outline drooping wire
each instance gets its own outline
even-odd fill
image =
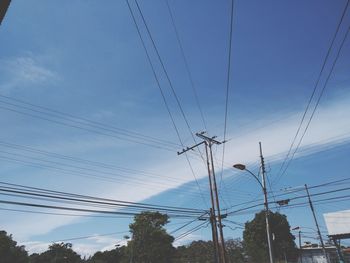
[[[74,211],[92,213],[99,213],[113,215],[128,215],[133,216],[138,214],[138,212],[127,212],[121,211],[101,210],[88,209],[73,207],[57,206],[40,204],[36,203],[18,202],[14,201],[0,200],[0,203],[5,204],[11,205],[26,206],[39,208],[52,209],[59,210]],[[169,217],[180,218],[193,218],[194,216],[195,215],[177,214],[168,214]]]
[[[181,53],[181,55],[183,59],[185,67],[190,83],[195,99],[198,110],[199,110],[204,129],[208,131],[206,122],[204,116],[204,115],[199,99],[197,90],[195,85],[194,82],[192,74],[190,70],[189,64],[187,59],[185,53],[183,46],[181,42],[180,35],[178,29],[176,25],[174,16],[173,11],[172,11],[168,0],[165,0],[169,14],[170,14],[171,22],[174,29],[178,45],[179,45]]]
[[[224,132],[222,156],[221,165],[220,181],[219,185],[219,189],[221,189],[223,179],[223,175],[225,156],[226,145],[227,127],[228,108],[229,96],[229,90],[231,83],[231,71],[232,49],[232,41],[233,29],[234,7],[234,0],[231,0],[230,16],[229,39],[228,50],[227,71],[226,85],[225,102],[224,126]],[[227,189],[224,183],[224,188],[227,193]]]
[[[127,5],[130,13],[132,17],[133,22],[136,28],[138,35],[140,39],[148,61],[150,65],[152,72],[157,84],[157,86],[161,94],[164,103],[166,107],[167,111],[172,123],[177,136],[182,147],[184,147],[184,144],[181,138],[179,131],[177,127],[173,116],[171,112],[164,93],[157,75],[153,64],[149,53],[146,46],[145,42],[143,38],[134,13],[129,2],[129,0],[126,0]],[[202,192],[200,185],[194,172],[194,170],[187,154],[188,153],[185,153],[186,159],[199,190],[200,194],[205,205],[207,205],[207,202]]]
[[[97,234],[86,236],[75,237],[69,238],[60,239],[53,241],[50,242],[52,243],[56,243],[61,242],[72,241],[85,239],[89,239],[97,237],[111,236],[116,235],[122,234],[129,233],[129,231],[124,231],[120,232],[116,232],[101,234]]]
[[[25,164],[27,166],[42,169],[48,169],[60,172],[60,175],[72,175],[80,177],[85,178],[113,183],[120,185],[122,183],[126,185],[133,185],[133,186],[137,185],[148,188],[153,187],[158,190],[163,190],[165,185],[166,186],[174,188],[174,185],[167,184],[159,182],[159,183],[151,181],[152,182],[143,182],[142,180],[135,178],[127,178],[127,180],[121,181],[120,179],[121,175],[116,174],[112,174],[113,177],[100,174],[103,172],[95,173],[88,170],[90,169],[83,169],[82,171],[78,170],[74,170],[60,167],[55,165],[38,163],[38,162],[29,161],[7,156],[0,155],[0,159],[9,162]],[[176,193],[183,194],[183,190],[177,189],[175,188],[170,190]],[[189,192],[188,195],[193,196],[197,196],[196,193]],[[192,187],[184,185],[185,188],[192,189]]]
[[[345,6],[340,19],[338,23],[330,45],[328,49],[322,64],[321,69],[316,80],[314,87],[304,112],[293,139],[286,156],[285,157],[279,170],[278,174],[278,178],[282,176],[285,172],[286,169],[284,169],[290,155],[292,151],[294,145],[300,132],[300,131],[310,107],[320,81],[329,57],[340,29],[342,23],[347,10],[349,5],[350,0],[348,0]],[[287,166],[289,165],[288,163]]]
[[[82,159],[41,150],[34,148],[26,146],[22,146],[17,144],[7,143],[0,140],[0,146],[6,147],[12,149],[21,150],[26,152],[38,154],[61,160],[68,161],[76,163],[83,164],[83,166],[78,166],[74,164],[68,164],[60,162],[48,160],[42,158],[29,156],[27,155],[0,150],[0,153],[5,154],[8,156],[22,157],[23,158],[42,162],[55,165],[55,168],[63,169],[59,167],[61,167],[77,169],[77,171],[73,170],[69,170],[69,172],[75,172],[86,171],[94,173],[97,175],[103,174],[109,176],[114,176],[106,178],[113,180],[117,177],[125,180],[125,175],[120,173],[115,173],[115,169],[123,173],[126,173],[134,175],[143,175],[149,178],[153,178],[158,179],[160,178],[165,180],[170,183],[153,181],[149,183],[152,184],[162,186],[174,186],[179,184],[186,189],[190,190],[193,186],[188,185],[182,180],[175,178],[133,169],[125,168],[113,165]],[[127,181],[132,181],[138,184],[143,183],[137,178],[131,177],[127,177]],[[95,169],[95,167],[99,168],[103,168],[103,170]],[[37,165],[41,165],[40,163],[36,163]],[[48,168],[53,168],[51,167],[45,167]]]
[[[305,135],[310,125],[313,118],[318,107],[322,97],[330,79],[340,55],[345,42],[348,36],[350,30],[350,26],[349,26],[339,48],[334,61],[328,74],[326,79],[319,96],[314,107],[310,117],[304,130],[295,149],[294,150],[292,155],[285,167],[282,173],[275,179],[277,183],[280,179],[285,173],[293,159],[300,146]]]
[[[210,224],[208,222],[204,222],[195,227],[189,230],[184,233],[183,233],[175,238],[175,241],[177,241],[197,231],[201,229],[202,228],[206,227]]]
[[[4,186],[0,186],[0,192],[6,192],[15,193],[26,196],[30,196],[50,198],[60,200],[66,200],[86,203],[89,204],[98,204],[124,207],[128,207],[146,209],[155,209],[171,211],[186,212],[193,212],[198,213],[201,217],[205,211],[203,210],[192,208],[184,208],[172,206],[158,205],[137,202],[133,202],[120,200],[97,197],[87,195],[83,195],[52,190],[15,184],[8,183],[4,182],[0,182],[0,185],[6,185]]]
[[[0,97],[7,100],[0,100],[0,103],[7,106],[0,106],[1,109],[47,121],[57,124],[87,131],[99,134],[116,138],[116,139],[128,141],[135,143],[141,144],[155,148],[158,148],[171,151],[175,147],[179,147],[179,145],[172,142],[167,141],[121,128],[80,117],[38,105],[0,94]],[[30,111],[29,113],[22,110]]]
[[[147,22],[145,18],[137,0],[135,0],[136,6],[144,25],[145,25],[146,31],[151,41],[153,47],[155,51],[163,71],[169,84],[169,86],[175,99],[182,116],[186,124],[188,130],[191,136],[196,144],[196,140],[193,133],[188,120],[182,106],[179,98],[176,92],[169,75],[162,58],[160,54],[154,39],[152,35]]]

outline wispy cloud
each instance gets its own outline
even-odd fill
[[[245,131],[235,134],[230,134],[229,138],[235,138],[226,145],[226,163],[250,163],[258,161],[258,142],[263,141],[265,156],[267,160],[279,161],[285,156],[295,132],[300,119],[301,112],[287,113],[288,118],[279,117],[279,122],[271,122],[271,118],[266,117],[266,122],[273,124],[261,129],[254,129],[254,125],[251,126],[252,132]],[[333,145],[338,145],[349,141],[350,137],[350,122],[346,121],[350,112],[349,95],[347,95],[320,106],[320,107],[301,145],[300,151],[296,157],[300,157],[312,154],[323,150]],[[114,185],[106,184],[103,192],[104,196],[133,201],[141,201],[176,187],[181,187],[181,183],[164,184],[156,188],[146,187],[135,183],[131,189],[126,183],[120,182],[117,192]],[[28,215],[25,220],[25,224],[18,222],[10,227],[9,223],[3,225],[8,227],[7,229],[30,239],[31,233],[47,233],[63,225],[72,223],[72,220],[63,221],[59,221],[52,217],[46,216],[40,216],[40,229],[38,229],[38,222],[35,217]],[[152,166],[153,162],[148,167],[160,174],[165,174],[170,177],[174,177],[189,182],[194,180],[185,162],[182,158],[172,159],[167,162],[158,163]],[[199,171],[197,174],[198,178],[202,178],[206,177],[205,168],[200,160],[193,163],[195,171]],[[140,181],[145,182],[159,182],[160,179],[154,178],[139,177]],[[101,195],[98,189],[91,189],[91,194],[96,195]],[[89,250],[86,247],[82,246],[81,250]],[[19,229],[18,225],[25,225],[25,227]],[[110,245],[107,241],[105,247]],[[234,171],[229,173],[234,175]]]
[[[12,90],[12,89],[26,87],[29,85],[47,83],[53,81],[57,81],[59,78],[58,74],[45,65],[41,59],[31,54],[26,54],[28,55],[23,56],[1,59],[0,64],[0,75],[2,76],[2,80],[0,83],[0,89],[4,92],[8,92]]]

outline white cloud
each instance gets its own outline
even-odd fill
[[[185,237],[178,240],[174,241],[173,245],[176,247],[184,245],[188,245],[190,243],[194,240],[201,238],[201,235],[194,234],[190,234],[186,236]]]
[[[19,244],[25,246],[27,251],[30,251],[30,254],[37,253],[41,253],[47,250],[49,246],[51,243],[46,242],[32,241],[28,241],[30,242],[24,242]]]
[[[236,162],[247,163],[257,161],[258,149],[258,142],[262,141],[265,158],[273,157],[278,160],[284,157],[289,148],[301,118],[301,112],[297,112],[293,117],[281,121],[263,129],[244,135],[244,130],[236,140],[234,134],[229,137],[234,139],[227,143],[226,147],[227,151],[227,155],[226,161],[230,163]],[[300,152],[297,156],[303,156],[303,154],[311,154],[320,151],[324,148],[335,143],[347,142],[350,138],[350,123],[347,119],[350,111],[349,96],[347,95],[340,99],[319,107],[303,140],[300,146]],[[302,133],[300,133],[295,145],[297,144]],[[303,149],[310,149],[302,154]],[[306,125],[304,124],[302,130]]]
[[[26,86],[34,84],[46,83],[50,81],[58,81],[58,74],[43,64],[45,64],[41,59],[30,54],[25,55],[27,56],[23,56],[12,58],[4,59],[0,60],[0,74],[2,77],[2,82],[0,82],[0,87],[1,91],[5,92],[9,92],[13,89],[26,87]]]
[[[226,163],[250,163],[258,161],[258,142],[262,140],[265,158],[268,160],[272,159],[277,160],[283,158],[290,145],[300,119],[301,114],[300,112],[291,117],[284,119],[279,116],[280,121],[276,122],[269,126],[262,129],[253,129],[253,132],[243,131],[238,134],[231,134],[227,137],[234,138],[226,146]],[[349,141],[350,137],[350,122],[348,121],[348,114],[350,111],[349,96],[343,96],[341,99],[335,100],[319,108],[311,125],[301,145],[301,151],[298,157],[314,153],[336,144],[340,144]],[[132,188],[121,181],[117,190],[114,185],[104,184],[104,196],[131,201],[140,201],[180,185],[182,183],[169,182],[156,188],[148,187],[143,187],[135,183]],[[18,222],[10,227],[8,223],[1,225],[8,226],[8,230],[26,237],[30,240],[31,234],[48,233],[60,226],[72,223],[72,220],[60,221],[53,217],[40,215],[40,228],[34,216],[28,215],[22,223]],[[172,158],[167,162],[157,163],[153,168],[151,163],[149,167],[161,174],[180,179],[188,182],[194,180],[183,158]],[[198,178],[202,178],[206,177],[205,167],[201,161],[197,161],[193,163],[195,171],[200,171],[197,174]],[[87,253],[91,253],[93,247],[89,245],[81,245],[78,249]],[[159,183],[159,179],[153,178],[141,177],[140,182],[149,182]],[[91,195],[102,195],[97,188],[91,188]],[[271,118],[266,117],[266,122],[271,122]],[[17,227],[22,224],[26,226],[22,228]],[[106,243],[106,248],[110,245]]]

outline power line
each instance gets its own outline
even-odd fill
[[[197,142],[191,128],[188,120],[185,113],[180,101],[180,100],[176,92],[172,82],[169,75],[162,58],[160,54],[154,39],[150,30],[147,22],[137,0],[135,0],[135,3],[138,11],[141,17],[143,23],[145,27],[147,33],[151,41],[151,42],[161,66],[167,80],[172,93],[174,97],[181,114],[186,124],[188,131],[194,142],[196,144]],[[205,166],[205,160],[201,151],[198,149],[199,153],[204,164]],[[181,143],[183,147],[183,143]]]
[[[343,188],[327,191],[318,193],[310,194],[310,196],[316,196],[328,194],[335,193],[339,192],[346,191],[350,190],[350,187],[345,187],[347,188]],[[289,198],[289,200],[294,200],[309,197],[306,195],[302,196],[300,196]]]
[[[48,169],[60,172],[60,175],[70,175],[101,181],[119,184],[120,185],[122,183],[126,185],[138,185],[150,189],[151,185],[156,190],[164,191],[165,183],[149,182],[143,182],[142,180],[135,178],[129,178],[123,181],[117,178],[94,173],[76,170],[68,169],[51,165],[34,162],[20,159],[6,156],[1,156],[0,154],[0,159],[10,162],[25,164],[27,166],[42,169]],[[183,193],[183,191],[179,189],[175,188],[169,190],[178,193]],[[191,192],[186,193],[191,196],[198,196],[198,194]],[[174,187],[172,186],[168,185],[170,187]]]
[[[117,170],[126,173],[135,173],[145,175],[150,177],[161,178],[169,180],[176,182],[180,182],[184,183],[184,182],[175,177],[171,177],[141,170],[128,168],[106,163],[79,158],[54,152],[43,150],[36,148],[31,147],[12,143],[6,142],[0,140],[0,146],[6,147],[11,149],[22,150],[28,152],[42,155],[50,157],[64,160],[74,162],[81,163],[85,165],[93,166],[105,169],[112,170]]]
[[[0,187],[0,192],[17,193],[16,197],[31,196],[28,198],[34,199],[38,199],[35,197],[42,197],[46,200],[55,200],[55,202],[60,201],[58,202],[74,201],[69,203],[73,204],[77,202],[85,205],[94,206],[98,205],[100,207],[110,207],[108,206],[126,208],[130,210],[130,208],[136,211],[143,210],[153,210],[167,212],[173,212],[195,214],[202,214],[194,211],[176,209],[156,207],[147,206],[131,204],[126,204],[123,202],[111,202],[99,201],[88,199],[90,200],[76,198],[59,196],[47,194],[40,193],[36,193],[10,189],[5,189]]]
[[[136,6],[140,15],[144,25],[145,25],[146,31],[151,41],[153,47],[156,53],[158,59],[160,63],[167,80],[170,88],[177,104],[183,118],[185,122],[189,132],[194,142],[196,142],[196,140],[194,136],[188,120],[182,106],[179,98],[175,90],[169,75],[165,67],[163,60],[160,55],[159,51],[155,42],[152,35],[147,22],[139,5],[137,0],[135,0]]]
[[[299,147],[301,142],[312,119],[321,98],[324,90],[328,82],[329,77],[327,79],[326,83],[323,88],[320,95],[318,100],[315,106],[312,114],[302,136],[291,158],[288,162],[285,169],[283,170],[294,145],[296,141],[307,113],[311,105],[311,103],[314,97],[322,75],[324,71],[327,62],[332,49],[339,31],[348,7],[350,1],[348,0],[346,4],[340,19],[338,23],[330,45],[328,49],[325,57],[320,71],[315,83],[313,90],[299,124],[295,135],[293,139],[287,154],[282,164],[278,173],[279,175],[275,181],[279,181],[287,169],[296,152]],[[347,36],[348,30],[339,49],[336,59],[335,59],[331,70],[329,76],[330,76],[333,70],[335,64],[338,58],[340,51]]]
[[[234,0],[231,0],[230,19],[229,41],[228,50],[228,55],[227,74],[226,85],[225,104],[224,125],[224,143],[225,141],[226,143],[227,127],[228,106],[229,96],[229,92],[231,77],[231,63],[232,57],[231,59],[232,53],[232,44],[233,24],[233,20],[234,4]],[[221,187],[222,180],[223,170],[225,155],[225,143],[223,145],[222,159],[221,170],[220,181],[220,185]]]
[[[204,222],[195,227],[189,230],[175,238],[175,241],[177,241],[197,231],[204,227],[206,227],[210,224],[208,222]],[[206,226],[203,225],[207,224],[206,225]]]
[[[22,154],[4,151],[0,150],[0,153],[4,154],[7,156],[11,156],[20,157],[33,160],[51,164],[60,166],[59,167],[48,165],[50,166],[43,166],[46,168],[53,168],[62,169],[65,171],[76,173],[84,172],[88,171],[94,174],[88,173],[87,175],[97,176],[102,178],[114,180],[118,177],[118,178],[125,179],[125,175],[123,174],[112,172],[97,169],[88,167],[84,164],[89,164],[94,167],[94,163],[90,164],[89,161],[80,159],[67,159],[73,161],[73,160],[79,162],[81,160],[84,166],[80,166],[53,161],[37,157],[30,156]],[[134,182],[137,184],[146,185],[152,184],[156,186],[169,186],[174,187],[174,184],[182,184],[181,188],[182,187],[189,190],[193,188],[189,185],[187,185],[185,181],[170,177],[147,173],[145,172],[141,172],[140,176],[143,175],[149,177],[166,179],[170,184],[163,182],[154,182],[152,181],[148,184],[142,182],[137,178],[129,177],[128,181]],[[67,156],[56,155],[55,157],[60,159],[66,160]],[[78,170],[68,170],[64,168],[59,168],[63,166],[71,168]],[[140,172],[136,170],[131,170],[131,171],[122,169],[123,173],[126,171],[130,173],[133,171]],[[105,166],[101,166],[105,169],[111,169],[111,167]],[[101,174],[108,175],[102,177]],[[34,152],[41,153],[40,151],[34,151]],[[40,163],[36,163],[34,164],[41,165]],[[19,158],[15,160],[21,161]],[[99,163],[96,167],[100,167]],[[0,156],[1,159],[4,156]],[[0,140],[0,145],[2,144]],[[29,152],[32,152],[30,149]],[[109,177],[110,176],[114,177]]]
[[[197,221],[203,218],[202,216],[207,215],[205,214],[209,214],[207,212],[205,213],[201,216],[193,220],[192,220],[185,224],[170,232],[170,234],[172,234],[179,231],[180,230]]]
[[[307,187],[310,189],[314,189],[322,187],[337,186],[335,185],[340,184],[342,185],[347,182],[349,182],[350,184],[350,178],[344,178],[342,179],[336,180],[327,182],[322,184],[314,185]],[[260,203],[255,205],[259,206],[264,204],[259,201],[260,200],[253,199],[255,200],[252,200],[237,204],[230,206],[228,209],[240,206],[247,205],[259,202]],[[275,198],[278,197],[286,196],[287,195],[298,192],[305,191],[305,189],[303,188],[296,188],[298,189],[293,189],[287,192],[275,195]]]
[[[159,205],[147,204],[149,203],[133,202],[120,200],[104,198],[91,196],[87,195],[83,195],[65,192],[46,189],[43,188],[33,187],[22,185],[3,182],[0,182],[0,184],[5,185],[7,185],[7,188],[14,189],[28,189],[25,191],[31,191],[31,193],[44,193],[53,194],[57,196],[65,196],[77,198],[82,198],[90,200],[96,200],[104,202],[114,203],[117,204],[121,204],[125,206],[130,205],[137,205],[138,207],[162,209],[168,209],[166,208],[175,209],[186,210],[190,212],[195,212],[202,213],[206,211],[194,208],[183,208],[172,206]]]
[[[107,124],[99,122],[82,117],[60,111],[47,107],[42,106],[22,100],[1,94],[0,93],[0,97],[18,103],[25,105],[42,110],[49,112],[53,116],[63,116],[64,118],[71,119],[79,123],[87,124],[93,124],[95,128],[96,127],[103,127],[118,131],[119,132],[124,135],[127,135],[132,134],[132,136],[135,136],[139,138],[143,138],[151,140],[157,142],[169,145],[176,147],[179,145],[175,143],[170,141],[169,141],[150,136],[146,135],[133,131],[122,128]],[[8,104],[10,103],[6,102],[4,102]],[[26,108],[29,109],[31,108]]]
[[[178,144],[171,142],[144,135],[134,132],[98,122],[79,117],[51,109],[13,98],[8,96],[0,95],[0,97],[4,98],[13,102],[0,100],[0,103],[8,106],[0,106],[1,109],[43,120],[57,124],[82,130],[98,134],[115,138],[119,140],[123,140],[135,143],[165,150],[172,151],[174,147],[178,147]],[[27,111],[34,112],[35,114],[11,108],[12,107],[19,108]]]
[[[182,147],[184,148],[184,144],[182,140],[178,129],[176,125],[175,120],[171,112],[164,93],[157,75],[155,69],[148,51],[144,40],[141,33],[140,29],[137,23],[136,18],[128,0],[126,0],[127,5],[132,18],[134,24],[136,28],[138,35],[140,39],[148,61],[150,65],[152,72],[157,84],[157,86],[161,94],[161,96],[166,107],[167,111],[172,123],[177,136]],[[203,194],[199,183],[195,174],[191,163],[187,154],[187,152],[185,155],[186,159],[196,183],[198,188],[204,204],[207,205],[206,199],[205,199]]]
[[[25,206],[41,208],[52,209],[61,210],[74,211],[92,213],[98,213],[114,215],[128,215],[133,216],[138,214],[139,213],[131,212],[114,211],[104,210],[84,209],[83,208],[69,207],[58,206],[39,204],[35,203],[19,202],[3,200],[0,200],[0,203],[12,205]],[[166,214],[170,217],[179,218],[193,218],[194,216],[195,215],[179,214],[174,214],[168,213]]]
[[[350,190],[350,187],[345,187],[347,188],[343,188],[327,191],[310,194],[311,197],[329,194],[331,194],[339,192],[346,191]],[[239,212],[248,210],[252,208],[258,207],[263,205],[263,203],[259,203],[250,206],[241,208],[227,213],[228,215],[233,214],[235,214]],[[307,195],[302,195],[304,196],[300,196],[288,198],[285,199],[290,201],[303,198],[307,198]],[[251,202],[242,203],[245,204],[254,203],[255,201]],[[279,206],[277,207],[273,207],[276,208],[281,208],[285,206]],[[314,188],[316,187],[311,187],[308,189]],[[317,200],[314,201],[312,201],[317,203]],[[305,202],[305,204],[308,204],[308,202]],[[276,204],[278,202],[277,200]]]
[[[207,125],[205,120],[204,115],[199,99],[196,87],[194,83],[193,77],[191,73],[187,58],[186,57],[183,46],[181,42],[179,32],[176,25],[174,16],[170,6],[168,0],[164,1],[166,2],[167,8],[170,15],[172,25],[174,29],[177,41],[179,45],[181,53],[181,55],[183,59],[186,71],[187,72],[190,83],[195,99],[198,110],[199,110],[202,122],[205,129],[207,132]]]
[[[344,37],[337,54],[333,64],[324,84],[315,106],[308,121],[304,131],[299,141],[297,146],[294,151],[291,158],[289,160],[281,176],[285,173],[294,157],[301,144],[302,141],[308,129],[313,118],[317,108],[323,95],[328,83],[331,76],[335,67],[336,63],[338,59],[343,46],[346,40],[350,30],[350,26],[349,26]]]
[[[328,198],[313,200],[313,204],[319,204],[337,202],[346,201],[350,199],[350,195],[343,195],[345,196],[328,197]],[[231,215],[236,214],[234,215],[243,214],[240,212],[243,212],[247,214],[254,213],[259,211],[261,210],[249,210],[252,208],[258,207],[264,205],[262,204],[259,204],[255,205],[240,209],[227,213],[227,215]],[[279,209],[298,208],[305,207],[309,205],[308,201],[304,202],[302,202],[294,204],[287,204],[289,205],[271,207],[271,209]],[[314,195],[310,195],[310,196],[314,196],[315,194],[312,194]],[[315,195],[320,195],[322,194],[317,194]],[[304,198],[306,198],[305,195]]]
[[[106,218],[115,220],[116,219],[126,218],[130,218],[130,216],[107,216],[99,215],[83,214],[79,214],[63,213],[59,213],[47,212],[30,210],[14,209],[4,208],[0,208],[0,210],[14,212],[26,213],[31,214],[40,214],[57,216],[61,216],[80,217],[101,218]]]
[[[52,243],[62,242],[71,241],[86,239],[89,239],[97,237],[110,236],[115,235],[128,233],[130,231],[124,231],[122,232],[117,232],[102,234],[98,234],[86,236],[75,237],[71,238],[60,239],[53,241],[50,242]]]
[[[343,195],[345,196],[340,196],[332,197],[321,199],[313,200],[313,204],[319,205],[322,204],[326,204],[330,203],[346,201],[350,200],[350,195]],[[302,202],[298,203],[285,206],[280,207],[280,209],[295,208],[299,208],[308,206],[310,204],[307,202]],[[278,207],[273,207],[276,208]]]

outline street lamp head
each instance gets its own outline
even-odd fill
[[[298,226],[293,228],[291,229],[293,230],[300,230],[300,227]]]
[[[233,167],[240,170],[246,170],[246,166],[243,164],[234,164]]]

